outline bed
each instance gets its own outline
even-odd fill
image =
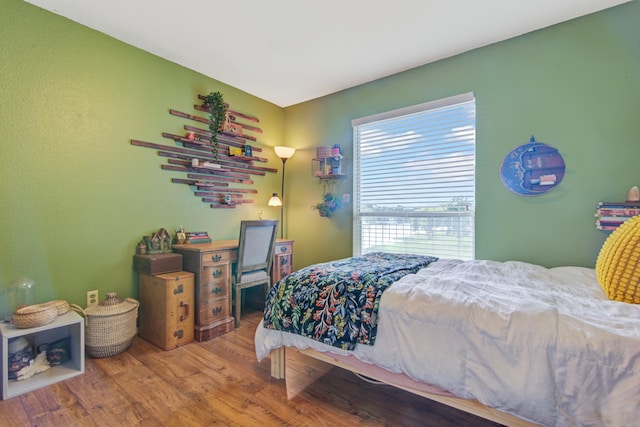
[[[522,262],[468,261],[437,259],[412,259],[407,269],[404,258],[395,255],[376,253],[366,255],[369,264],[383,270],[384,277],[366,270],[361,256],[310,266],[293,273],[272,288],[267,299],[264,318],[256,330],[255,344],[258,361],[271,355],[272,375],[279,378],[285,377],[284,352],[295,351],[507,425],[582,426],[636,426],[640,416],[640,305],[610,300],[598,282],[595,269],[576,267],[547,268]],[[373,311],[352,309],[357,299]],[[352,295],[359,281],[367,284],[361,294]],[[329,294],[334,301],[332,308],[322,307]],[[349,277],[336,275],[339,269],[350,272]],[[388,266],[401,263],[401,273]],[[344,288],[348,296],[338,294],[338,288]],[[304,298],[310,299],[310,307],[305,307]],[[323,282],[323,275],[331,277],[330,282]]]

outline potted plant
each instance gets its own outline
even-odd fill
[[[322,201],[316,204],[313,208],[316,210],[318,210],[321,217],[331,217],[332,215],[341,205],[340,199],[331,193],[325,193],[322,197]]]
[[[212,133],[212,139],[214,159],[218,160],[218,133],[220,133],[223,127],[224,122],[226,119],[226,108],[223,96],[220,92],[212,92],[204,97],[204,106],[208,108],[210,121],[209,128]]]

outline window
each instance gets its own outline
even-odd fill
[[[377,251],[433,255],[443,258],[474,259],[475,233],[474,222],[475,200],[475,98],[469,93],[390,112],[353,120],[354,140],[354,251],[356,255]]]

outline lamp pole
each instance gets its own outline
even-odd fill
[[[285,165],[287,158],[282,157],[284,158],[281,158],[283,167],[282,170],[281,191],[281,197],[282,203],[280,207],[281,213],[280,225],[281,239],[283,239],[283,234],[284,226],[283,215],[284,199],[285,201],[284,195],[284,191],[285,169]]]
[[[283,212],[284,206],[284,191],[285,169],[285,164],[287,159],[293,156],[295,152],[295,148],[291,147],[281,146],[275,146],[274,149],[277,155],[282,161],[283,166],[282,170],[281,193],[281,202],[282,200],[281,209],[281,215],[280,224],[281,238],[283,238],[284,224],[284,216]]]

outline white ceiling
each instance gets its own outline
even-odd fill
[[[190,0],[25,0],[31,3],[154,54],[283,107],[309,100],[574,18],[624,3],[630,0],[427,0],[327,0],[321,1],[287,0],[240,0],[236,1]]]

